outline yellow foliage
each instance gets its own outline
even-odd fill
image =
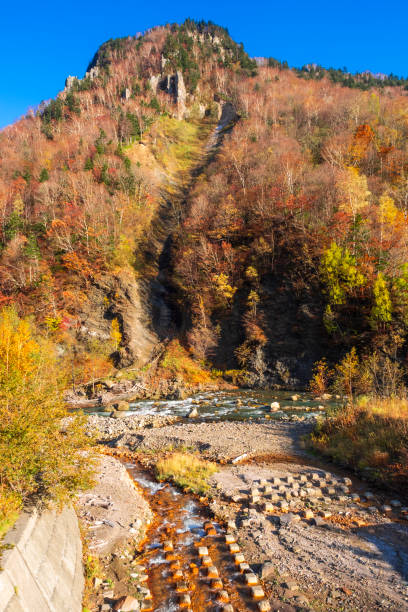
[[[360,174],[358,168],[352,167],[347,167],[345,174],[339,182],[339,186],[343,197],[339,208],[350,214],[354,217],[364,208],[368,205],[370,194],[368,188],[366,175]]]
[[[188,353],[180,344],[178,340],[173,340],[168,345],[163,358],[160,363],[160,367],[162,375],[175,375],[178,377],[182,378],[185,383],[196,385],[197,384],[209,382],[211,381],[211,374],[192,359]]]
[[[119,346],[122,339],[122,336],[118,320],[114,318],[111,323],[111,328],[110,335],[114,348],[114,350],[117,350]]]
[[[379,200],[379,214],[380,222],[383,224],[393,225],[396,219],[399,212],[398,208],[396,207],[392,198],[387,195],[382,195]]]
[[[219,274],[214,274],[213,277],[214,287],[217,294],[221,299],[222,301],[227,303],[231,301],[234,295],[237,290],[237,288],[230,285],[229,280],[227,275],[223,273]]]
[[[3,500],[8,493],[12,494],[15,505],[33,495],[48,499],[64,500],[74,494],[78,488],[86,487],[90,482],[92,459],[83,452],[90,444],[83,431],[81,418],[69,416],[62,398],[65,380],[63,364],[58,362],[55,346],[46,339],[37,337],[28,319],[20,319],[12,308],[6,308],[0,311],[0,483],[3,488],[1,492]]]
[[[245,274],[246,278],[251,281],[257,281],[258,279],[258,273],[255,267],[251,266],[250,266],[246,269]]]

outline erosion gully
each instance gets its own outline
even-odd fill
[[[137,463],[123,462],[129,473],[142,490],[156,516],[149,530],[148,539],[141,553],[139,562],[146,567],[148,575],[148,585],[152,595],[151,609],[157,612],[171,612],[183,608],[197,612],[221,610],[229,603],[234,611],[259,610],[259,602],[263,600],[262,593],[256,600],[245,581],[246,577],[235,558],[234,548],[238,549],[234,535],[216,521],[210,519],[210,513],[206,506],[190,495],[182,493],[169,483],[157,483],[150,474]],[[230,545],[225,539],[232,540]]]

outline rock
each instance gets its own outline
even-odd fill
[[[270,406],[271,412],[275,412],[279,410],[280,410],[280,403],[278,402],[272,402]]]
[[[227,591],[226,590],[222,590],[218,593],[217,598],[217,602],[221,603],[225,603],[229,602],[229,595]]]
[[[113,609],[117,611],[124,612],[136,612],[140,610],[140,605],[137,599],[133,597],[128,595],[120,598],[114,605]]]
[[[239,566],[240,573],[244,573],[249,572],[251,571],[250,567],[248,563],[241,563]]]
[[[282,582],[282,587],[288,590],[292,591],[297,590],[299,589],[298,584],[291,580],[286,580],[283,584]]]
[[[322,394],[321,399],[324,401],[330,400],[332,397],[332,395],[327,393],[323,393],[325,394]]]
[[[313,518],[314,516],[313,511],[309,509],[305,509],[303,512],[303,514],[304,518],[309,519]]]
[[[287,526],[294,523],[299,517],[290,512],[289,513],[281,515],[279,518],[280,524],[282,526]]]
[[[299,396],[295,394],[296,395],[292,395],[291,398],[292,401],[297,401],[299,400]]]
[[[180,607],[184,607],[192,605],[191,604],[191,598],[189,594],[188,593],[184,593],[179,595],[179,599]]]
[[[238,544],[236,543],[231,543],[233,544],[229,544],[229,549],[230,553],[235,554],[240,552],[240,548]]]
[[[233,464],[235,464],[240,462],[245,459],[248,455],[248,453],[245,453],[235,458],[230,462]]]
[[[188,418],[194,418],[198,417],[198,411],[196,407],[194,407],[190,412],[188,415]]]
[[[249,586],[253,586],[258,584],[258,580],[257,576],[253,573],[246,573],[244,576],[245,583]]]
[[[268,601],[266,600],[260,600],[257,605],[259,612],[270,612],[271,608],[271,607]]]
[[[114,411],[110,413],[110,417],[116,419],[122,418],[127,416],[125,413],[125,411],[120,411],[114,410]]]
[[[93,580],[93,586],[95,590],[99,589],[102,583],[102,579],[98,577],[95,577]]]
[[[260,575],[261,579],[267,581],[276,578],[276,569],[275,565],[271,562],[266,562],[261,565]]]
[[[129,411],[130,405],[129,407],[129,403],[123,400],[113,404],[113,408],[118,411]]]
[[[207,577],[210,578],[215,578],[219,577],[218,569],[214,566],[209,566],[207,569]]]
[[[114,381],[110,379],[107,379],[103,380],[103,383],[106,388],[110,390],[114,388],[115,387],[117,383]]]
[[[252,599],[256,599],[255,600],[259,599],[263,599],[265,596],[265,594],[262,588],[263,587],[256,585],[258,586],[252,586],[251,589],[251,593]]]
[[[394,499],[390,501],[390,505],[395,508],[400,508],[402,504],[401,503],[399,500],[395,499]]]
[[[350,478],[346,477],[344,478],[343,479],[343,483],[348,486],[351,486],[352,484],[352,480]]]
[[[318,527],[323,527],[325,524],[324,520],[320,517],[314,517],[311,522],[312,522],[312,524]]]
[[[208,548],[203,546],[198,548],[198,553],[199,557],[208,557],[209,553],[208,552]]]
[[[385,504],[381,506],[381,510],[386,513],[390,512],[392,511],[392,507],[388,505]]]

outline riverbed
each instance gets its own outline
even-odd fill
[[[329,399],[315,398],[311,394],[304,392],[241,389],[239,390],[223,391],[200,393],[182,400],[141,400],[130,403],[128,411],[124,411],[124,415],[136,415],[142,417],[158,417],[173,416],[181,418],[187,417],[195,407],[197,411],[197,420],[208,421],[230,420],[237,421],[267,417],[276,420],[297,417],[301,417],[307,420],[342,406],[345,402],[339,397],[330,397]],[[105,406],[100,408],[96,405],[85,409],[85,413],[106,416],[111,414],[112,410]],[[271,404],[279,403],[279,407],[271,412]]]

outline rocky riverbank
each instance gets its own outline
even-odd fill
[[[138,419],[112,419],[100,417],[89,417],[93,427],[100,427],[102,419],[105,424],[104,439],[120,453],[131,453],[144,458],[143,463],[153,467],[156,459],[171,449],[180,448],[218,462],[220,471],[212,478],[208,501],[209,508],[219,524],[226,526],[234,542],[234,549],[249,566],[247,571],[256,574],[266,593],[272,610],[353,610],[364,611],[391,610],[397,612],[408,608],[408,510],[404,499],[392,499],[380,490],[368,490],[368,485],[342,470],[321,464],[307,454],[303,447],[302,438],[312,427],[309,423],[267,422],[193,422],[159,423],[157,427],[140,426]]]
[[[291,603],[296,608],[338,610],[408,610],[408,508],[403,507],[400,500],[391,500],[379,492],[368,491],[365,484],[341,475],[334,470],[321,470],[312,466],[278,461],[223,468],[213,478],[212,500],[210,507],[218,519],[233,526],[245,559],[279,598]]]
[[[302,436],[311,431],[311,423],[290,423],[282,421],[253,423],[233,422],[226,421],[193,423],[189,422],[178,422],[170,424],[165,421],[177,419],[173,417],[167,417],[156,421],[156,427],[141,425],[145,421],[134,416],[118,420],[107,417],[90,416],[88,420],[88,426],[91,432],[98,432],[102,440],[110,441],[110,446],[117,448],[126,448],[133,452],[161,452],[167,450],[169,446],[195,449],[204,457],[212,460],[226,462],[231,461],[243,455],[247,458],[262,455],[273,455],[304,454],[301,443]]]
[[[135,561],[141,544],[153,519],[153,514],[148,503],[139,489],[132,480],[124,466],[117,459],[102,455],[98,461],[96,477],[97,483],[93,489],[79,496],[77,502],[77,512],[80,519],[87,549],[86,572],[91,574],[92,584],[88,585],[87,606],[103,612],[114,609],[118,605],[123,605],[121,609],[138,610],[146,592],[146,576],[143,568]],[[124,598],[133,607],[125,608]]]

